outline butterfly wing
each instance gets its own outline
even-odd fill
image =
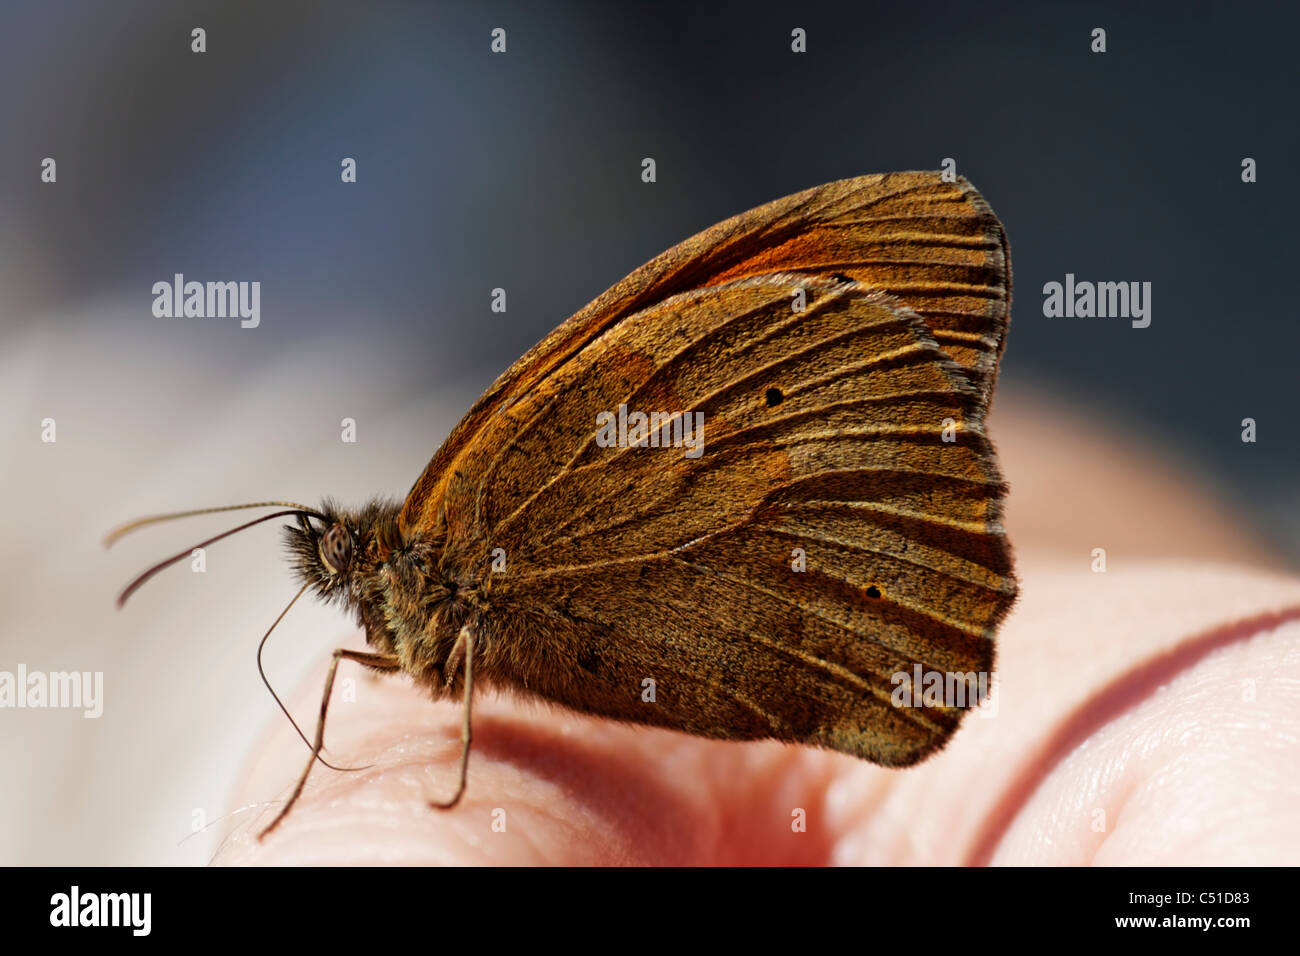
[[[407,497],[402,523],[411,528],[437,519],[441,484],[455,469],[455,462],[497,411],[525,394],[616,322],[670,296],[737,278],[783,272],[847,277],[899,297],[926,321],[937,341],[977,386],[987,407],[1005,340],[1010,308],[1010,258],[1004,229],[981,195],[963,178],[946,183],[937,172],[902,172],[870,175],[829,183],[767,203],[713,226],[657,256],[592,301],[520,358],[484,393],[441,446]]]
[[[796,271],[735,277],[661,298],[620,319],[572,319],[507,373],[457,431],[477,417],[470,439],[462,436],[446,470],[417,484],[402,514],[411,534],[433,508],[446,532],[443,572],[486,581],[488,643],[499,678],[584,712],[731,738],[771,737],[829,746],[890,765],[910,763],[937,747],[955,728],[962,706],[895,707],[899,673],[987,674],[993,663],[993,631],[1015,597],[1015,585],[999,515],[1004,488],[982,426],[987,384],[941,345],[928,322],[900,300],[847,276],[835,279]],[[691,428],[662,436],[703,438],[698,458],[686,447],[629,447],[601,442],[596,423],[621,407],[686,414]],[[729,241],[713,229],[732,271],[756,260],[753,238]],[[487,555],[499,547],[505,570],[491,574]],[[696,269],[682,256],[678,272]]]

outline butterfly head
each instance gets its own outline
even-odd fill
[[[345,510],[327,500],[315,514],[301,513],[296,516],[296,523],[285,527],[285,539],[291,561],[300,580],[325,600],[336,599],[355,608],[370,591],[382,565],[401,543],[396,521],[397,506],[384,502],[373,502],[358,510]]]

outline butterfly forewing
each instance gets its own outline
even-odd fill
[[[897,296],[923,317],[939,345],[955,360],[986,398],[993,387],[1009,314],[1009,258],[1004,230],[983,199],[965,180],[946,182],[933,173],[896,173],[829,184],[808,191],[792,210],[767,223],[760,209],[737,218],[739,228],[761,229],[765,236],[752,254],[721,251],[711,258],[720,271],[710,273],[709,284],[744,276],[790,270],[842,275]]]
[[[1010,263],[1004,230],[984,200],[964,178],[948,183],[935,172],[902,172],[871,175],[833,182],[779,199],[716,224],[646,263],[567,320],[501,375],[456,427],[411,490],[401,516],[405,528],[427,527],[438,518],[439,485],[455,472],[455,459],[474,447],[478,433],[496,412],[523,396],[595,338],[623,318],[674,295],[741,277],[784,272],[805,272],[829,278],[837,273],[898,297],[924,318],[945,351],[964,368],[988,403],[1010,315]]]

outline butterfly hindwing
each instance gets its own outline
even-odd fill
[[[518,670],[535,675],[528,690],[576,709],[696,732],[817,742],[889,764],[909,763],[935,747],[955,728],[956,714],[945,708],[894,708],[895,676],[920,664],[929,672],[989,672],[993,630],[1015,591],[997,513],[1003,489],[977,412],[981,396],[933,340],[921,319],[894,300],[853,283],[780,275],[738,281],[673,297],[622,321],[494,418],[447,487],[448,567],[479,568],[484,554],[501,549],[506,567],[490,577],[489,641],[510,646]],[[704,415],[699,457],[682,447],[601,447],[596,422],[620,407]],[[518,665],[530,653],[547,655],[551,667]],[[656,688],[653,707],[642,699],[646,679]]]

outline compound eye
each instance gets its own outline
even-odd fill
[[[352,557],[352,544],[351,537],[346,528],[340,524],[333,524],[320,539],[319,550],[321,558],[327,569],[333,574],[338,574],[346,572],[350,565]]]

